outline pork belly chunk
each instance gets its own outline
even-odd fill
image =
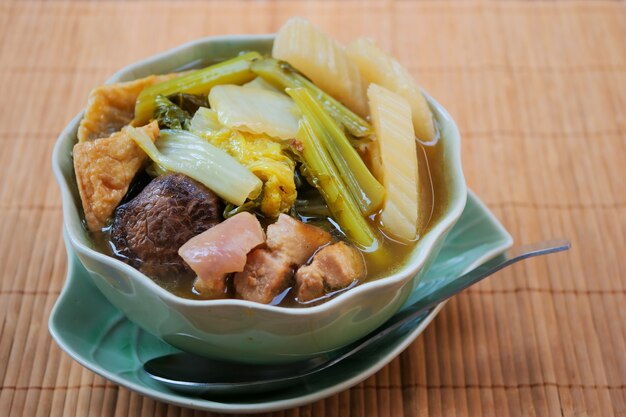
[[[257,249],[250,253],[244,270],[234,275],[234,285],[237,296],[242,299],[264,303],[269,303],[278,295],[293,284],[293,271],[308,261],[320,247],[331,243],[331,237],[329,233],[317,227],[305,224],[285,214],[281,214],[276,222],[268,226],[266,248]]]
[[[305,224],[285,214],[280,214],[278,220],[267,227],[267,245],[270,250],[281,255],[291,265],[298,267],[306,263],[320,247],[331,242],[331,237],[329,233],[317,227]]]
[[[300,267],[296,273],[296,293],[298,301],[305,302],[313,300],[323,296],[329,292],[345,288],[355,281],[363,280],[366,275],[366,268],[364,260],[360,252],[354,247],[343,242],[339,242],[323,248],[315,255],[311,264]]]
[[[293,270],[290,264],[279,254],[274,253],[266,249],[255,249],[249,254],[244,271],[234,274],[234,286],[238,296],[246,300],[253,301],[266,304],[271,302],[275,297],[288,288],[293,274]]]

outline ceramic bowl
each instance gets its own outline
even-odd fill
[[[311,357],[340,348],[370,332],[391,317],[404,303],[438,253],[446,235],[460,216],[465,206],[467,191],[461,167],[459,132],[452,118],[440,104],[428,96],[429,103],[440,125],[444,150],[444,175],[449,195],[448,205],[437,223],[420,240],[404,265],[385,278],[359,285],[323,304],[306,308],[290,308],[265,305],[242,300],[211,300],[201,301],[180,298],[160,287],[149,278],[127,264],[97,251],[83,224],[81,203],[76,183],[71,154],[82,113],[77,115],[61,133],[54,148],[52,166],[62,193],[64,223],[69,243],[88,272],[91,280],[108,300],[139,326],[170,344],[183,350],[210,357],[253,363],[283,363]],[[141,61],[122,70],[109,79],[108,83],[127,81],[153,74],[165,73],[192,67],[201,63],[227,59],[246,49],[269,54],[274,35],[213,37],[198,40]]]

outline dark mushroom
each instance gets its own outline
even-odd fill
[[[203,185],[181,174],[167,174],[154,179],[133,199],[117,208],[111,230],[111,239],[118,257],[147,275],[159,278],[170,278],[183,274],[191,274],[191,270],[178,254],[178,249],[191,238],[205,231],[222,221],[222,209],[220,199],[210,190]]]

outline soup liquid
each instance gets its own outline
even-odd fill
[[[418,195],[419,199],[418,234],[414,242],[401,242],[385,235],[379,227],[378,214],[369,219],[380,233],[380,240],[383,256],[379,256],[375,254],[363,252],[367,270],[367,276],[365,280],[338,291],[330,293],[319,299],[306,303],[300,303],[295,300],[294,288],[290,288],[275,298],[272,304],[282,306],[297,307],[317,305],[361,283],[378,279],[389,275],[402,267],[415,247],[421,236],[428,232],[438,221],[444,213],[448,198],[445,186],[443,152],[441,141],[435,141],[434,143],[424,144],[418,142]],[[334,235],[346,239],[336,223],[327,221],[325,225],[318,220],[311,221],[301,217],[302,222],[310,223],[328,230]]]
[[[327,294],[322,298],[306,303],[298,303],[295,299],[294,287],[290,287],[277,296],[270,304],[288,307],[299,307],[319,304],[363,282],[375,280],[388,275],[400,269],[406,261],[422,235],[428,232],[432,226],[438,222],[446,208],[448,198],[444,175],[444,163],[442,141],[437,140],[427,143],[423,143],[418,140],[417,154],[418,162],[418,196],[419,200],[418,235],[415,241],[406,243],[397,241],[386,235],[379,229],[378,214],[371,217],[370,221],[380,235],[380,243],[383,249],[384,256],[378,256],[368,253],[363,253],[367,269],[366,279],[336,292]],[[152,278],[158,285],[180,297],[199,300],[203,299],[193,289],[194,275],[169,277],[168,279]],[[314,217],[298,216],[301,221],[326,229],[338,240],[346,240],[344,234],[335,222],[327,219],[322,219],[318,216]],[[96,249],[113,257],[118,257],[110,239],[110,231],[106,228],[100,233],[93,234]],[[179,70],[186,70],[199,67],[203,67],[214,62],[198,62]],[[231,276],[228,280],[229,296],[234,297],[231,282]],[[264,227],[271,222],[260,220]]]
[[[444,212],[447,202],[443,164],[443,152],[440,140],[432,144],[420,144],[417,149],[419,173],[418,177],[419,215],[419,233],[415,241],[406,243],[397,241],[386,235],[380,230],[378,220],[379,215],[374,215],[370,220],[379,232],[380,240],[384,255],[380,256],[369,253],[363,253],[366,262],[367,272],[366,282],[389,275],[402,267],[422,235],[429,231],[433,224],[436,224]],[[174,276],[167,279],[153,278],[158,285],[171,292],[181,297],[192,299],[203,299],[193,289],[194,276]],[[295,301],[294,288],[290,287],[274,299],[272,304],[276,305],[294,307],[315,305],[323,302],[349,289],[359,283],[355,283],[350,287],[328,294],[322,298],[308,303],[299,303]],[[338,240],[346,239],[335,222],[319,216],[309,217],[300,215],[299,220],[326,229]],[[104,229],[102,233],[95,236],[98,249],[103,252],[115,257],[115,252],[111,242],[108,230]],[[267,220],[265,226],[272,222]]]

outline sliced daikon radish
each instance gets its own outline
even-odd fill
[[[424,141],[429,141],[434,138],[435,130],[432,112],[418,85],[408,71],[396,60],[377,46],[371,39],[359,38],[347,46],[347,55],[358,67],[364,79],[369,83],[375,83],[398,94],[408,101],[411,108],[414,131],[418,138]]]
[[[214,87],[209,94],[209,100],[211,107],[217,114],[220,123],[232,129],[259,134],[263,133],[279,139],[290,139],[295,138],[298,130],[298,123],[301,116],[297,106],[289,97],[283,94],[256,88],[248,88],[235,85],[220,85]]]
[[[361,116],[367,116],[366,87],[356,65],[348,59],[344,47],[306,19],[298,18],[291,18],[280,29],[275,39],[272,54],[274,58],[286,61],[312,80],[315,84]]]
[[[375,84],[371,84],[368,89],[368,95],[371,115],[376,134],[381,165],[382,178],[378,178],[385,187],[386,195],[380,218],[384,230],[392,236],[406,240],[416,239],[418,219],[418,173],[416,141],[411,118],[411,108],[408,102],[402,96]]]

